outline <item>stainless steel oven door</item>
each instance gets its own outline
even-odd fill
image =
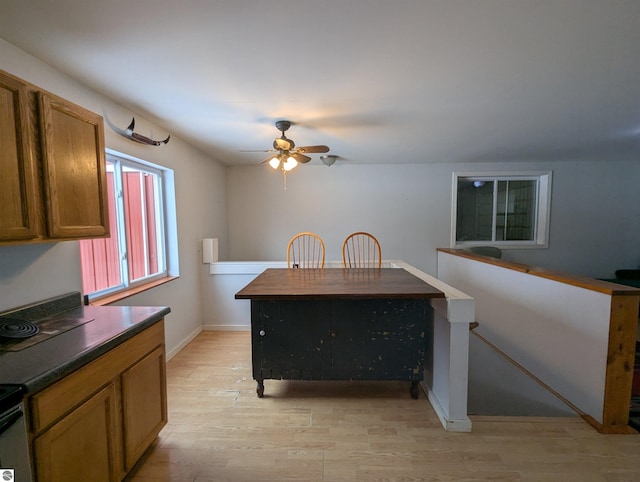
[[[0,480],[10,482],[33,482],[33,478],[31,470],[29,451],[28,438],[24,414],[24,408],[22,402],[4,411],[0,416]]]

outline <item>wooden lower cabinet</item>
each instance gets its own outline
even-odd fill
[[[121,481],[153,442],[167,421],[166,380],[164,336],[164,322],[159,321],[142,332],[47,388],[31,396],[28,402],[28,412],[34,469],[37,482],[60,481]]]
[[[34,458],[39,482],[54,482],[58,481],[79,482],[109,482],[118,480],[117,461],[118,453],[117,448],[116,393],[115,386],[111,383],[35,439],[34,446]]]
[[[167,421],[166,388],[166,378],[164,349],[158,348],[132,367],[122,374],[121,380],[123,419],[123,429],[125,469],[129,471],[155,439]]]

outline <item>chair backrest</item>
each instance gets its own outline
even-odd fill
[[[381,246],[376,237],[369,233],[365,232],[354,232],[344,240],[342,250],[343,263],[345,268],[381,268],[382,264]]]
[[[292,237],[288,244],[287,251],[287,262],[288,268],[324,268],[325,260],[325,247],[323,241],[317,234],[310,232],[301,232]]]

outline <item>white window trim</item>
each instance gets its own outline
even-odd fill
[[[466,248],[474,246],[493,246],[503,249],[541,249],[548,248],[549,242],[550,211],[551,199],[552,171],[472,171],[468,172],[453,172],[452,179],[452,196],[451,229],[450,248]],[[522,180],[533,179],[538,179],[536,230],[535,241],[470,241],[462,242],[456,241],[457,213],[457,187],[459,178],[473,178],[479,180],[492,181],[496,179]]]
[[[168,256],[166,244],[167,233],[164,213],[166,204],[163,193],[163,189],[157,189],[156,185],[154,192],[155,197],[158,201],[160,209],[156,209],[156,222],[159,227],[158,232],[159,236],[157,242],[159,248],[157,252],[164,251],[164,256],[158,261],[162,263],[162,267],[158,273],[136,280],[129,282],[127,288],[135,287],[139,285],[148,283],[157,279],[163,278],[168,275]],[[110,156],[119,158],[120,163],[120,167],[129,167],[137,170],[141,168],[155,175],[160,179],[164,187],[166,183],[164,178],[166,170],[157,167],[150,163],[138,160],[134,161],[129,157],[125,157],[121,155],[110,154]],[[129,263],[123,263],[126,267],[126,275],[125,279],[129,279]],[[119,231],[124,239],[125,228],[123,224],[119,229]],[[122,203],[124,202],[123,196],[118,196],[117,202]],[[126,246],[126,240],[122,239],[122,246]],[[122,173],[120,173],[118,181],[122,181]],[[125,219],[121,218],[120,221],[124,224]],[[122,192],[122,186],[119,186],[120,192]],[[121,206],[122,212],[124,212],[124,206]],[[129,256],[128,251],[125,256]]]
[[[177,225],[175,205],[175,196],[174,175],[172,170],[109,148],[105,149],[107,157],[114,157],[119,159],[121,165],[144,166],[144,168],[161,175],[163,195],[159,197],[165,215],[158,218],[158,222],[162,223],[160,232],[165,246],[165,258],[161,272],[143,279],[117,285],[99,292],[88,295],[90,301],[96,300],[143,286],[168,277],[179,277],[179,269],[177,243]],[[121,258],[121,272],[128,278],[128,264]],[[116,186],[116,193],[122,190],[119,177]],[[124,236],[124,226],[119,226],[119,235]],[[116,203],[122,202],[121,197],[117,194]],[[122,244],[124,240],[120,240],[119,245],[123,246],[127,243]],[[118,222],[123,223],[122,217]]]

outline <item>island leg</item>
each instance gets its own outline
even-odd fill
[[[258,379],[256,380],[257,384],[257,390],[256,388],[257,395],[259,398],[263,398],[264,392],[264,380],[262,379]]]
[[[411,381],[411,386],[410,390],[411,396],[414,400],[419,398],[419,382],[414,380],[415,381]]]

